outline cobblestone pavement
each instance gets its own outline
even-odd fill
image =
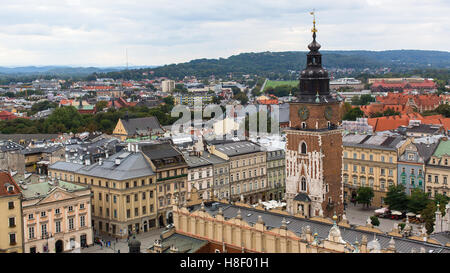
[[[355,206],[351,203],[349,203],[346,209],[346,216],[350,224],[355,225],[366,225],[368,217],[373,216],[374,214],[374,210],[378,209],[378,207],[370,207],[368,208],[364,207],[363,209],[362,205],[358,204]],[[381,218],[379,218],[380,224],[377,228],[384,232],[391,232],[394,226],[394,223],[402,223],[402,220],[396,220]],[[413,234],[419,234],[422,227],[421,225],[414,224],[410,224],[413,228]]]
[[[111,246],[109,247],[101,246],[97,244],[81,250],[81,253],[117,253],[119,249],[121,253],[128,253],[128,242],[126,238],[120,239],[116,242],[116,239],[108,236],[103,236],[102,239],[106,241],[111,240]],[[136,237],[141,243],[141,252],[146,252],[147,248],[153,245],[155,239],[158,239],[160,235],[164,228],[160,228],[143,233],[137,234]]]

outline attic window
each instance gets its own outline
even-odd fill
[[[10,185],[7,186],[7,191],[11,193],[14,191],[14,186]]]

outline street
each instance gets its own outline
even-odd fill
[[[355,225],[362,225],[362,226],[366,225],[368,217],[373,216],[374,214],[374,210],[378,209],[378,207],[363,208],[361,204],[357,204],[355,207],[352,203],[349,203],[346,209],[346,216],[350,224]],[[394,226],[394,223],[402,223],[402,220],[396,220],[381,218],[379,218],[380,224],[377,228],[384,232],[391,232]],[[420,234],[421,227],[423,226],[415,224],[409,223],[413,227],[412,234]]]
[[[117,244],[115,238],[105,236],[101,238],[106,241],[111,240],[111,247],[102,247],[98,244],[96,244],[87,248],[82,249],[80,253],[117,253],[119,249],[121,253],[128,253],[128,243],[126,238],[122,239],[118,239]],[[141,252],[146,252],[147,248],[153,245],[155,239],[159,239],[160,235],[164,228],[160,228],[143,233],[137,234],[136,237],[141,243]]]

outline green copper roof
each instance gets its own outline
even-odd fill
[[[32,198],[46,196],[49,192],[50,190],[54,188],[55,187],[51,185],[47,182],[43,182],[39,183],[27,184],[27,189],[22,189],[22,192],[25,198]],[[83,190],[89,188],[84,186],[78,185],[72,183],[61,181],[59,181],[59,187],[60,187],[69,191]]]
[[[450,155],[450,140],[446,140],[448,141],[440,141],[440,142],[433,155],[433,156],[440,157],[445,154]]]

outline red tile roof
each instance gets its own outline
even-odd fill
[[[13,119],[18,118],[17,116],[10,112],[6,111],[0,111],[0,119],[3,120],[9,120]]]
[[[413,113],[413,108],[407,105],[403,104],[388,104],[374,103],[368,105],[360,106],[360,109],[364,112],[365,116],[369,117],[373,113],[386,111],[387,109],[391,109],[402,114],[408,114]]]
[[[19,194],[21,191],[19,187],[11,176],[8,172],[0,172],[0,196],[6,196]],[[14,188],[15,189],[11,192],[8,192],[6,185],[7,183],[13,186]]]
[[[446,131],[450,130],[450,118],[447,118],[441,115],[423,116],[417,113],[411,113],[411,114],[391,116],[374,118],[368,118],[368,124],[372,126],[374,131],[381,131],[392,130],[396,129],[401,126],[408,126],[410,120],[420,120],[422,124],[437,125],[442,125]]]
[[[387,88],[391,88],[406,89],[404,88],[413,89],[435,89],[436,85],[433,81],[426,79],[424,81],[418,82],[409,82],[405,81],[399,82],[386,82],[383,80],[379,81],[375,81],[372,85],[373,88],[380,87]]]

